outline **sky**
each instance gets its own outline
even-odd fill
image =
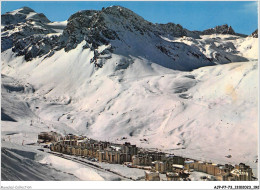
[[[245,34],[250,34],[258,28],[258,6],[257,1],[18,1],[1,1],[1,14],[26,6],[27,6],[33,9],[37,12],[45,14],[50,21],[62,21],[66,20],[74,13],[81,10],[90,10],[88,9],[100,10],[104,7],[107,7],[113,5],[119,5],[130,9],[147,20],[153,23],[165,23],[172,22],[176,24],[180,24],[185,28],[192,30],[203,30],[214,27],[218,25],[226,24],[231,25],[235,32]]]

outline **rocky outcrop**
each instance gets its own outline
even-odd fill
[[[204,35],[219,34],[228,34],[235,35],[235,32],[232,27],[227,25],[227,24],[223,25],[217,26],[214,28],[212,28],[202,31],[203,36]]]
[[[178,37],[187,36],[187,32],[186,29],[183,28],[180,24],[168,23],[166,24],[158,24],[157,27],[158,25],[158,30],[164,31],[163,32],[163,34],[168,34],[174,37]]]
[[[116,6],[105,8],[100,11],[95,11],[91,10],[81,11],[74,14],[68,19],[68,23],[66,29],[64,30],[61,42],[65,47],[65,50],[68,51],[76,47],[82,40],[86,40],[87,43],[92,45],[88,45],[85,47],[90,47],[93,49],[97,48],[99,45],[103,44],[108,45],[109,41],[119,39],[119,35],[128,31],[131,32],[138,32],[143,35],[147,32],[152,30],[152,23],[150,23],[128,9],[122,7]]]
[[[2,31],[1,44],[1,50],[2,52],[8,49],[12,48],[12,50],[18,56],[24,55],[27,62],[34,58],[38,56],[42,56],[50,52],[57,44],[59,37],[54,35],[49,36],[46,34],[55,33],[55,31],[48,25],[49,21],[44,14],[40,13],[40,14],[31,9],[27,7],[23,7],[23,8],[16,10],[12,12],[9,12],[3,15],[1,21],[3,27]]]
[[[252,36],[254,38],[258,38],[258,29],[257,29],[249,36]]]
[[[47,23],[50,22],[48,18],[43,14],[41,13],[37,13],[32,9],[28,7],[24,7],[15,11],[4,13],[6,14],[1,15],[1,25],[3,26],[10,25],[14,25],[18,23],[25,22],[29,20],[35,21],[43,23]]]
[[[180,37],[184,36],[199,37],[198,35],[192,32],[185,29],[179,24],[170,23],[164,24],[154,24],[145,20],[140,16],[136,14],[130,10],[119,6],[114,6],[110,7],[104,8],[100,11],[88,10],[78,12],[72,15],[68,20],[67,28],[65,29],[62,37],[61,42],[65,47],[65,50],[68,51],[76,47],[82,40],[86,40],[89,45],[85,46],[95,48],[101,44],[108,44],[112,40],[124,38],[127,32],[134,33],[137,35],[159,36],[163,35],[173,37]]]

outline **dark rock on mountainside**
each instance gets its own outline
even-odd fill
[[[67,28],[64,30],[63,35],[61,41],[64,46],[66,51],[75,48],[82,40],[86,40],[87,43],[91,44],[91,47],[95,49],[98,46],[102,44],[108,44],[109,41],[119,39],[119,33],[125,32],[127,31],[132,32],[137,31],[143,35],[146,32],[151,31],[151,26],[152,24],[145,20],[141,17],[134,13],[130,10],[122,7],[116,6],[105,8],[100,11],[87,10],[78,12],[72,15],[68,20]]]
[[[255,37],[253,38],[258,38],[258,29],[256,29],[250,36]]]
[[[2,52],[8,49],[12,48],[12,50],[18,56],[24,55],[26,62],[38,56],[46,55],[52,48],[57,45],[58,37],[54,35],[48,37],[46,34],[55,33],[55,30],[48,26],[49,21],[44,14],[40,13],[40,14],[31,9],[27,7],[22,8],[12,12],[5,13],[2,17],[1,22],[4,27],[2,30],[1,45],[1,50]]]
[[[235,35],[235,33],[232,27],[227,25],[227,24],[223,25],[217,26],[214,28],[212,28],[202,31],[203,36],[204,35],[219,34],[228,34]]]
[[[137,35],[141,34],[142,35],[155,36],[166,35],[172,37],[180,37],[185,36],[198,37],[197,34],[187,30],[182,27],[181,25],[172,23],[162,24],[154,24],[147,21],[140,16],[136,14],[130,10],[119,6],[114,6],[110,7],[104,8],[100,11],[88,10],[78,12],[72,15],[68,20],[67,28],[64,30],[63,35],[61,39],[61,43],[65,46],[65,50],[68,51],[74,48],[83,40],[85,40],[94,48],[101,44],[108,44],[112,40],[120,40],[120,36],[125,38],[125,34],[129,32]]]
[[[48,18],[43,14],[41,13],[37,13],[32,9],[28,7],[24,7],[22,8],[12,12],[8,12],[2,15],[1,16],[1,25],[3,26],[12,24],[14,25],[18,23],[25,22],[29,20],[37,21],[39,22],[46,23],[50,22]]]
[[[113,32],[108,30],[104,22],[104,18],[101,16],[99,11],[85,10],[87,11],[81,11],[74,14],[68,19],[68,23],[66,28],[64,30],[63,35],[61,38],[60,43],[61,41],[61,46],[65,46],[65,51],[68,51],[75,48],[78,44],[84,40],[86,40],[93,48],[97,48],[98,45],[103,44],[107,44],[108,42],[106,39],[106,37],[111,39],[115,39],[115,33],[113,37]],[[90,46],[85,46],[88,47]]]
[[[168,23],[166,24],[158,24],[158,28],[163,31],[164,34],[166,34],[166,33],[171,35],[175,37],[178,37],[187,36],[187,32],[180,24]]]

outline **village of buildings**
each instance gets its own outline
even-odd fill
[[[46,143],[51,152],[91,159],[92,161],[99,162],[104,162],[112,164],[122,164],[132,168],[144,169],[144,179],[147,181],[160,181],[160,174],[166,174],[166,179],[169,181],[190,181],[189,175],[193,172],[202,172],[209,175],[205,176],[205,180],[212,181],[253,181],[257,179],[254,176],[251,167],[242,163],[237,165],[225,164],[224,165],[201,161],[182,157],[157,151],[153,151],[141,148],[126,142],[123,144],[118,144],[109,142],[99,141],[83,136],[78,136],[71,134],[63,136],[55,132],[43,132],[38,135],[38,143]]]

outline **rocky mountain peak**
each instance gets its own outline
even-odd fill
[[[24,55],[26,61],[28,61],[36,57],[36,56],[40,56],[45,54],[50,51],[51,48],[55,45],[57,40],[57,36],[52,36],[48,37],[47,34],[51,33],[55,33],[55,31],[50,24],[50,21],[44,14],[35,12],[34,10],[28,7],[24,7],[10,12],[8,12],[2,15],[1,16],[2,33],[1,40],[1,50],[2,52],[12,47],[12,51],[16,53],[16,55],[20,56]]]
[[[18,9],[17,13],[28,14],[32,12],[36,12],[34,10],[30,8],[25,6],[25,7],[20,8],[22,9]],[[14,11],[13,10],[13,12],[14,12]]]
[[[223,24],[225,25],[221,25],[214,27],[216,28],[212,28],[202,31],[202,34],[206,35],[217,34],[229,34],[234,35],[236,34],[232,27],[227,25],[228,24]]]
[[[103,8],[101,11],[101,15],[105,17],[111,16],[109,17],[119,18],[123,20],[129,20],[129,21],[134,23],[135,22],[148,22],[140,16],[135,13],[129,9],[119,6],[109,6],[111,7]]]
[[[120,36],[124,36],[126,33],[126,31],[133,33],[137,33],[143,35],[147,32],[152,30],[153,24],[145,20],[140,16],[136,14],[129,9],[118,6],[110,6],[112,7],[103,8],[99,11],[91,10],[84,11],[80,11],[72,15],[68,20],[67,26],[64,31],[62,39],[62,44],[66,45],[65,50],[68,51],[76,47],[76,45],[84,39],[95,48],[99,45],[104,44],[108,44],[112,40],[120,39]]]
[[[252,36],[254,38],[258,38],[258,29],[257,29],[249,36]]]
[[[42,13],[37,13],[32,9],[28,7],[25,7],[18,9],[11,12],[8,12],[2,15],[1,16],[1,24],[2,26],[11,25],[11,24],[15,25],[19,23],[24,23],[28,21],[36,21],[42,23],[48,23],[51,21]]]

